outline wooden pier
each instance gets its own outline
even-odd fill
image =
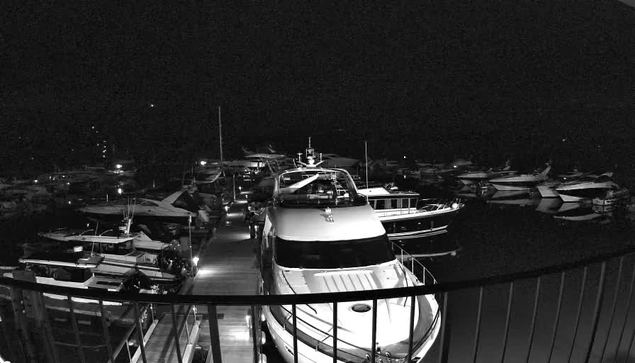
[[[243,210],[247,204],[236,203],[232,206],[212,237],[201,244],[197,250],[199,261],[197,275],[188,281],[182,289],[180,294],[209,295],[242,295],[257,294],[259,274],[256,262],[256,240],[250,239],[248,225],[243,222]],[[252,310],[246,307],[218,306],[215,312],[218,324],[219,337],[212,337],[210,333],[209,311],[207,306],[196,306],[197,321],[195,334],[190,333],[192,339],[189,343],[193,350],[197,345],[206,350],[211,346],[213,340],[218,339],[222,348],[221,355],[222,361],[236,363],[241,362],[254,363],[255,345],[252,329]],[[179,362],[175,353],[174,335],[170,315],[165,315],[149,336],[145,348],[147,357],[153,357],[151,361],[164,362]],[[191,362],[192,354],[186,355],[182,348],[180,353],[184,362]],[[210,348],[207,361],[212,361]],[[178,333],[183,340],[184,331]],[[167,344],[171,346],[170,351],[166,351]],[[184,324],[180,321],[179,328]]]

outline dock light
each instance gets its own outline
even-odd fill
[[[264,346],[266,343],[266,336],[267,335],[263,334],[262,333],[260,342],[261,346]]]
[[[230,205],[225,205],[224,208],[226,212],[228,212],[230,207],[228,206]]]
[[[203,160],[201,160],[200,163],[201,166],[205,166],[207,163],[207,161]]]
[[[34,183],[37,184],[38,182],[37,178],[36,180],[35,178]]]
[[[121,169],[122,168],[122,164],[117,164],[115,165],[116,169]]]
[[[199,262],[199,257],[197,256],[193,258],[192,261],[195,266],[197,266]]]
[[[121,195],[123,192],[122,188],[118,188],[117,191],[117,193]]]

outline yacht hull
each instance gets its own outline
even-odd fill
[[[527,186],[522,184],[504,184],[492,183],[492,184],[496,190],[501,191],[524,191],[528,192],[531,188]]]
[[[560,198],[564,201],[562,202],[578,202],[588,200],[590,199],[586,197],[572,195],[568,194],[559,193]]]
[[[330,363],[334,362],[332,351],[332,337],[319,341],[313,336],[315,332],[302,329],[301,322],[297,329],[297,362],[304,363],[312,363],[319,362]],[[263,313],[269,333],[277,350],[286,362],[293,363],[294,359],[293,318],[289,317],[284,326],[279,323],[270,307],[266,305],[263,309]],[[437,303],[432,295],[418,296],[419,304],[428,305],[431,313],[437,314],[429,317],[432,321],[426,340],[412,354],[412,362],[421,362],[439,334],[441,318]],[[351,362],[362,362],[369,357],[370,341],[362,354],[347,350],[347,343],[338,337],[337,350],[339,355],[335,361],[344,363]],[[338,327],[338,330],[355,331],[356,327]],[[409,342],[405,341],[399,344],[407,348]],[[367,334],[367,331],[360,332],[360,334]],[[355,347],[355,350],[359,351],[359,347]]]
[[[538,185],[537,188],[542,198],[555,198],[559,197],[559,194],[553,187],[544,185]]]
[[[462,207],[458,206],[455,208],[450,207],[436,211],[417,211],[405,214],[397,212],[393,215],[379,211],[377,211],[379,218],[387,233],[390,240],[395,241],[425,237],[446,229]]]

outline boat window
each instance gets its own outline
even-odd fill
[[[403,198],[405,199],[401,199],[401,208],[407,209],[408,207],[409,209],[409,199]]]
[[[386,209],[385,203],[386,205],[386,200],[377,200],[376,203],[376,207],[375,209],[379,210]]]
[[[391,209],[397,209],[399,207],[398,204],[399,200],[397,199],[393,199],[391,200],[390,201],[391,205]]]
[[[410,206],[411,208],[415,208],[417,204],[417,199],[415,198],[410,198]]]
[[[125,255],[133,251],[133,246],[132,241],[128,241],[124,243],[99,243],[101,252],[104,253],[110,254]]]
[[[395,257],[386,234],[377,237],[355,240],[329,241],[295,241],[276,238],[274,245],[275,260],[278,265],[291,268],[345,268],[371,266],[394,260]]]
[[[89,279],[92,275],[91,271],[87,269],[67,267],[56,267],[51,269],[51,275],[55,280],[62,281],[80,282],[84,282]]]

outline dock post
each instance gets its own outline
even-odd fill
[[[221,353],[218,320],[216,305],[210,304],[208,306],[208,315],[210,334],[211,348],[212,358],[214,363],[222,363],[222,358]]]

